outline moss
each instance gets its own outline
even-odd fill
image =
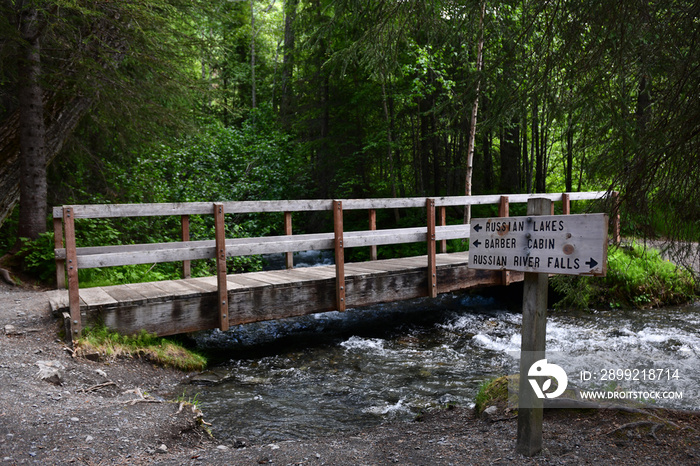
[[[513,393],[517,392],[517,386],[519,382],[519,375],[513,375],[509,376],[502,376],[497,378],[484,381],[480,386],[475,399],[475,410],[479,415],[488,407],[494,405],[506,405],[509,401],[509,385]]]
[[[196,371],[203,370],[207,364],[206,358],[200,354],[185,348],[177,342],[148,333],[144,331],[137,335],[129,336],[121,335],[102,326],[85,328],[82,337],[74,343],[77,356],[96,355],[109,359],[138,357],[164,367],[169,367],[185,371]]]

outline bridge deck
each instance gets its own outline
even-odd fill
[[[215,328],[219,326],[217,301],[217,276],[80,289],[80,311],[83,321],[89,325],[100,322],[123,333],[137,333],[142,329],[161,335],[166,335]],[[314,267],[227,275],[230,325],[297,316],[336,309],[335,266]],[[414,257],[345,264],[345,279],[347,306],[356,307],[380,303],[428,296],[427,256]],[[438,293],[503,284],[503,272],[473,270],[467,268],[468,252],[436,255]],[[68,291],[59,289],[50,296],[50,305],[54,312],[68,311]],[[522,281],[522,274],[511,273],[509,281]]]

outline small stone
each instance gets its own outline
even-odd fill
[[[218,450],[225,451],[229,449],[226,445],[225,445],[219,445],[216,447]]]
[[[158,453],[166,453],[168,451],[168,447],[164,444],[162,444],[157,450]]]
[[[233,443],[233,447],[237,449],[244,448],[249,445],[247,439],[240,437],[242,438],[236,438]]]
[[[85,440],[87,444],[88,443],[89,443],[95,439],[92,436],[88,435]]]
[[[104,378],[107,378],[107,373],[100,369],[96,369],[95,372],[95,373]]]
[[[17,335],[21,334],[20,332],[19,334],[15,326],[8,324],[4,326],[4,333],[7,335]]]
[[[80,419],[76,417],[72,417],[69,419],[73,422],[79,422],[80,420]]]
[[[498,412],[498,408],[495,406],[490,406],[484,410],[482,414],[483,417],[488,418],[492,418],[496,416]]]

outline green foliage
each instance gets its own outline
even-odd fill
[[[198,134],[183,138],[170,145],[162,145],[153,151],[147,148],[129,163],[104,161],[104,176],[111,181],[109,201],[119,203],[254,200],[293,198],[305,181],[300,162],[288,137],[277,129],[273,116],[269,110],[258,109],[238,128],[226,128],[219,124],[205,126]],[[180,217],[140,217],[120,219],[84,219],[76,221],[76,242],[78,247],[177,241],[180,237]],[[81,286],[96,286],[180,278],[181,274],[178,262],[80,270]],[[265,236],[272,233],[280,233],[283,226],[281,215],[265,214],[250,215],[226,215],[226,238]],[[190,240],[214,239],[214,224],[212,215],[190,216]],[[228,267],[231,272],[253,271],[262,269],[262,262],[259,255],[229,258]],[[216,269],[213,260],[192,261],[192,276],[212,275]],[[107,197],[85,191],[75,202],[105,202]],[[82,179],[87,184],[84,189],[90,186],[90,181]]]
[[[156,364],[166,367],[171,367],[185,371],[196,371],[203,370],[206,366],[208,360],[202,355],[186,349],[178,343],[169,339],[158,337],[154,334],[150,334],[144,330],[136,335],[122,335],[112,331],[104,326],[85,327],[81,338],[74,343],[77,355],[97,352],[108,359],[122,357],[138,357],[146,359]]]
[[[36,277],[43,282],[51,282],[55,274],[54,241],[54,237],[53,232],[45,232],[33,241],[26,238],[20,238],[21,245],[16,257],[21,258],[23,270]]]
[[[687,302],[693,299],[698,293],[698,284],[689,272],[664,259],[658,251],[636,244],[625,247],[609,247],[607,276],[603,278],[591,277],[556,275],[551,281],[553,290],[563,297],[554,307],[586,309],[599,306],[612,308],[629,307],[643,308]]]

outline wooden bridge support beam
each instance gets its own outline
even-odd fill
[[[376,230],[376,209],[369,209],[369,228],[372,232]],[[377,260],[377,246],[373,244],[370,248],[370,260],[375,261]]]
[[[66,261],[68,280],[69,300],[70,322],[70,339],[73,341],[81,336],[82,326],[80,308],[79,283],[78,276],[78,266],[75,234],[74,209],[70,206],[63,207],[63,220],[65,231]]]
[[[427,243],[428,269],[428,296],[432,298],[437,297],[436,262],[436,238],[435,229],[436,223],[435,204],[435,200],[431,198],[426,199],[427,221]]]
[[[287,210],[284,214],[284,235],[293,235],[292,224],[292,213]],[[287,269],[291,269],[294,268],[293,259],[293,253],[288,251],[285,255],[285,264]]]
[[[65,260],[57,259],[55,260],[56,268],[56,281],[57,289],[66,289]],[[54,240],[54,248],[59,249],[63,248],[63,231],[62,218],[53,218]]]
[[[189,228],[190,224],[189,219],[189,215],[181,215],[181,237],[183,242],[186,242],[190,240],[190,230]],[[183,278],[186,279],[191,278],[191,262],[188,260],[184,260],[182,264],[183,270]]]
[[[221,331],[229,330],[227,275],[226,257],[225,234],[224,209],[222,203],[214,203],[215,231],[217,274],[218,307],[219,311],[219,327]]]
[[[439,206],[438,211],[439,221],[439,225],[442,226],[446,226],[446,207],[444,206]],[[441,240],[439,249],[440,253],[447,253],[447,240]]]
[[[334,200],[332,205],[334,224],[334,247],[335,257],[336,279],[336,306],[338,311],[342,312],[346,310],[345,291],[344,251],[343,238],[343,218],[342,201]]]

